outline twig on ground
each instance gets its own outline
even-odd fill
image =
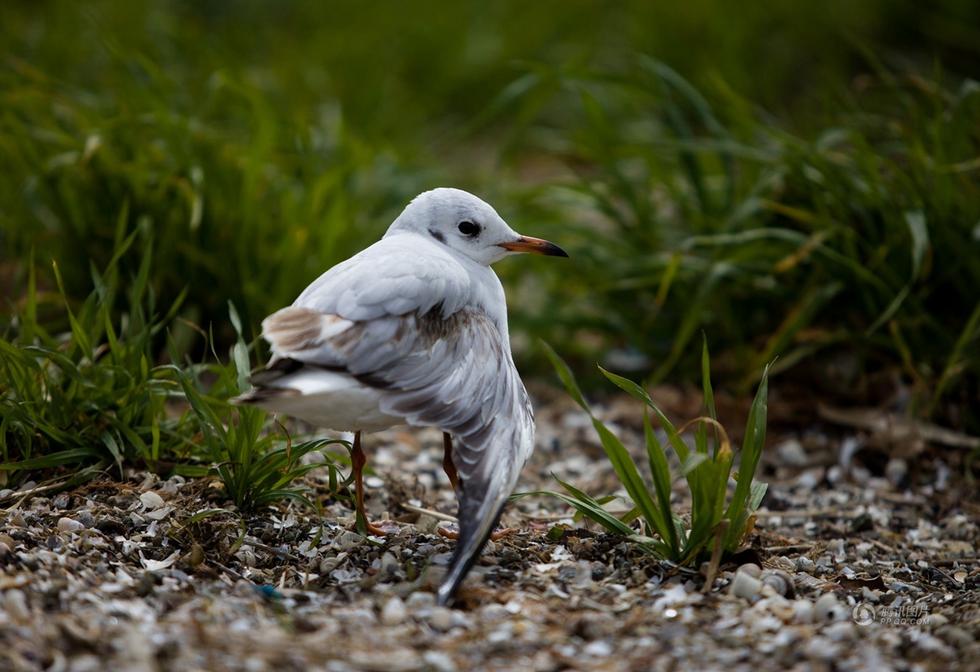
[[[459,522],[456,517],[438,511],[415,506],[410,504],[402,503],[400,506],[408,511],[422,515],[427,515],[438,520],[446,521],[455,523]]]
[[[16,504],[6,510],[19,508],[26,500],[36,495],[55,490],[63,486],[70,481],[72,477],[67,477],[59,481],[39,486],[26,490],[13,492],[1,498],[0,502],[4,502],[12,500],[18,500]]]

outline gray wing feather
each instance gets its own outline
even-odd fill
[[[293,305],[354,320],[364,321],[412,312],[425,314],[441,303],[444,316],[463,308],[469,297],[470,277],[459,263],[439,244],[413,234],[402,234],[384,238],[351,258],[329,269],[302,292]]]

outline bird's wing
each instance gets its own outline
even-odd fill
[[[443,315],[450,315],[465,306],[471,296],[471,281],[468,273],[442,246],[422,236],[405,233],[384,238],[347,260],[331,268],[306,288],[292,305],[351,320],[367,320],[416,312],[425,314],[438,305]]]
[[[343,371],[381,392],[381,412],[404,419],[411,425],[436,427],[455,436],[453,459],[460,478],[459,509],[460,535],[446,579],[439,590],[439,601],[447,603],[474,562],[493,529],[533,445],[533,419],[529,399],[511,358],[505,335],[482,309],[464,306],[449,313],[445,307],[459,301],[460,279],[436,266],[399,256],[385,268],[366,275],[351,266],[304,293],[294,305],[276,312],[263,322],[263,333],[278,358],[307,367]]]

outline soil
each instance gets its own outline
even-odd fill
[[[383,537],[362,537],[351,530],[353,518],[347,503],[328,496],[326,469],[310,472],[307,483],[324,508],[320,513],[289,503],[243,515],[225,500],[219,482],[131,471],[62,492],[40,490],[34,482],[0,495],[0,604],[0,670],[437,670],[650,670],[687,669],[966,670],[980,657],[980,565],[977,558],[978,504],[975,485],[966,478],[965,451],[853,428],[823,427],[772,432],[759,478],[771,485],[743,550],[725,560],[710,586],[703,567],[677,568],[574,516],[557,498],[538,496],[516,499],[502,521],[517,531],[489,544],[451,609],[435,606],[433,595],[454,543],[436,532],[456,506],[441,464],[441,437],[437,431],[391,430],[364,439],[374,472],[367,480],[371,517],[392,520],[398,531]],[[595,495],[617,493],[618,485],[586,418],[561,397],[538,403],[538,450],[525,471],[519,491],[556,490],[553,474]],[[640,411],[630,399],[612,398],[597,411],[641,457]],[[675,505],[684,510],[683,479],[675,490]]]

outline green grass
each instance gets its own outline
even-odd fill
[[[562,75],[567,92],[557,96],[575,118],[573,135],[548,136],[548,150],[563,156],[576,174],[531,195],[566,216],[552,231],[571,247],[577,273],[556,278],[544,291],[557,298],[537,327],[579,360],[604,356],[611,344],[645,354],[649,364],[637,370],[652,381],[691,376],[698,368],[688,346],[697,332],[704,329],[717,344],[726,380],[749,388],[766,362],[780,355],[772,375],[792,377],[846,403],[877,403],[873,380],[891,376],[908,390],[906,395],[892,385],[887,394],[908,397],[908,412],[980,430],[961,410],[980,387],[980,299],[980,247],[980,84],[939,76],[933,81],[877,70],[863,93],[842,95],[832,125],[805,137],[787,132],[734,96],[716,105],[665,64],[640,57],[625,79],[588,71]],[[848,370],[844,379],[829,378],[827,370]]]
[[[737,468],[727,430],[717,421],[711,382],[707,343],[702,348],[702,381],[705,413],[678,428],[661,411],[643,387],[625,378],[600,368],[603,375],[617,386],[644,404],[643,425],[651,488],[625,446],[592,412],[567,364],[546,344],[546,352],[568,393],[590,417],[605,452],[630,500],[631,510],[620,517],[612,513],[604,506],[614,500],[612,496],[594,497],[557,478],[564,491],[547,493],[565,502],[612,533],[625,536],[647,551],[680,564],[692,564],[714,546],[716,553],[737,551],[754,524],[754,514],[766,492],[767,484],[754,479],[765,442],[768,388],[767,367],[749,411]],[[654,415],[678,461],[680,473],[686,480],[691,506],[688,522],[676,513],[671,501],[673,480],[666,447],[654,431],[649,412]],[[694,449],[685,444],[682,433],[694,427]],[[635,519],[642,521],[642,531],[638,533],[630,524]]]
[[[138,462],[154,467],[164,456],[168,459],[180,453],[186,431],[184,420],[170,418],[166,412],[167,400],[178,392],[165,367],[154,365],[153,342],[180,306],[178,301],[165,316],[156,314],[152,293],[148,288],[151,254],[150,236],[144,232],[143,252],[136,276],[130,279],[124,292],[118,264],[141,233],[135,230],[126,237],[122,226],[117,229],[116,252],[102,274],[91,268],[91,279],[96,288],[79,307],[71,308],[56,264],[53,269],[59,291],[38,293],[33,263],[29,268],[28,291],[11,333],[0,339],[0,450],[3,456],[2,473],[16,477],[22,472],[80,463],[100,468]],[[68,318],[69,330],[64,334],[50,333],[40,317],[53,309]],[[111,309],[122,292],[129,311],[115,316]]]
[[[120,217],[112,260],[102,273],[90,268],[95,289],[78,309],[72,307],[56,265],[53,272],[60,291],[46,295],[38,294],[32,265],[24,307],[0,342],[0,479],[15,484],[34,474],[77,474],[62,485],[89,478],[111,468],[119,476],[124,466],[138,465],[164,474],[174,472],[197,477],[211,474],[220,480],[229,499],[245,512],[287,499],[316,508],[305,489],[293,483],[314,469],[327,468],[331,496],[346,497],[349,478],[343,477],[338,460],[326,452],[323,461],[304,463],[303,456],[346,441],[314,440],[294,444],[286,432],[268,432],[266,413],[256,408],[232,408],[227,398],[247,388],[251,367],[240,318],[230,303],[230,320],[238,334],[228,363],[178,364],[153,364],[155,340],[164,336],[180,306],[179,301],[159,316],[148,284],[154,255],[151,235],[144,228],[124,236],[125,215]],[[69,331],[51,336],[38,316],[53,309],[67,316]],[[124,279],[119,266],[126,257],[138,257],[137,276]],[[131,311],[114,317],[112,309],[124,286]],[[170,339],[170,359],[180,363],[175,341]],[[143,233],[139,253],[131,249]]]

